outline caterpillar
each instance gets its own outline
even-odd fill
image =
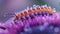
[[[35,6],[34,4],[34,6],[25,10],[24,10],[21,12],[16,13],[13,20],[11,22],[9,21],[5,23],[0,23],[0,32],[1,30],[0,34],[55,34],[55,33],[60,34],[59,32],[60,32],[59,28],[60,26],[60,17],[58,13],[57,14],[56,10],[53,9],[49,6],[45,5],[39,6],[40,5]],[[50,33],[47,32],[51,31],[50,32]],[[52,32],[53,33],[51,33],[51,32]]]

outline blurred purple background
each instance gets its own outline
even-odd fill
[[[30,7],[34,5],[35,4],[39,4],[37,5],[44,4],[48,4],[48,5],[53,7],[57,9],[56,10],[60,11],[60,0],[0,0],[0,22],[4,22],[8,20],[8,19],[12,17],[12,14],[13,16],[15,12],[18,12],[23,10],[26,9],[27,6],[31,6]]]
[[[15,12],[17,12],[21,11],[27,7],[27,6],[31,6],[32,5],[30,0],[0,0],[0,22],[4,22],[10,18],[11,16],[12,18],[12,14],[13,16]]]

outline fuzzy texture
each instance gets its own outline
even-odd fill
[[[49,7],[48,6],[47,9],[43,10],[44,9],[45,7],[46,9],[46,6],[44,7],[43,8],[43,9],[42,9],[42,7],[39,7],[37,9],[33,9],[31,13],[31,10],[29,9],[27,14],[27,12],[19,13],[14,17],[16,18],[11,21],[10,20],[5,23],[1,24],[0,22],[0,34],[18,34],[18,32],[21,32],[25,29],[26,32],[27,30],[24,28],[28,26],[29,27],[34,27],[39,25],[43,26],[42,29],[40,28],[42,30],[47,28],[50,24],[59,25],[60,25],[60,17],[58,13],[54,12],[54,10],[53,10]],[[40,8],[41,8],[41,11],[40,9]],[[36,8],[36,7],[35,6],[35,8]]]

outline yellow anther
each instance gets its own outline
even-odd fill
[[[36,12],[40,12],[40,8],[36,8]]]
[[[24,11],[24,16],[26,16],[28,14],[27,11]]]
[[[23,15],[25,14],[21,13],[21,17],[25,16]]]
[[[18,13],[17,16],[19,19],[21,17],[21,13]]]
[[[35,10],[35,8],[30,10],[30,9],[26,11],[25,11],[22,13],[18,13],[17,16],[20,17],[31,14],[31,13],[38,12],[48,12],[53,14],[54,13],[55,13],[53,9],[49,7],[37,7]]]
[[[44,12],[44,8],[42,6],[40,9],[41,12]]]
[[[32,9],[32,13],[33,13],[37,10],[34,9]]]
[[[32,13],[32,10],[28,10],[28,15]]]

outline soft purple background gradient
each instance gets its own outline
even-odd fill
[[[0,22],[4,22],[10,18],[11,16],[12,18],[12,14],[13,16],[15,12],[18,12],[24,10],[22,9],[26,9],[27,6],[31,6],[32,5],[30,0],[1,0],[0,5],[1,5],[0,8]]]
[[[13,16],[15,12],[18,12],[23,10],[26,9],[27,6],[30,6],[31,7],[33,4],[38,4],[34,2],[37,2],[37,1],[35,1],[33,2],[33,0],[0,0],[0,22],[4,22],[7,21],[9,18]],[[59,6],[60,1],[59,0],[55,1],[55,0],[42,0],[43,1],[45,1],[49,6],[52,5],[52,8],[54,6],[57,9],[57,8],[60,8]],[[38,2],[38,3],[40,3]],[[40,1],[40,0],[39,0]],[[40,5],[40,4],[39,4]],[[58,10],[59,10],[59,9]]]

